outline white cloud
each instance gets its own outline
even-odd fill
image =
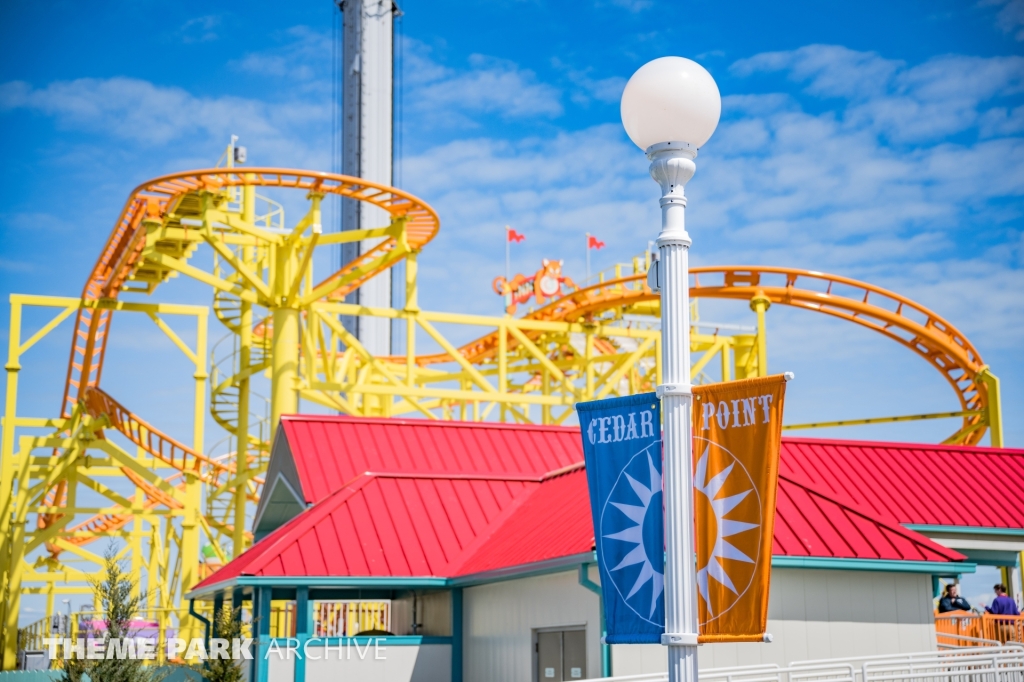
[[[226,139],[232,132],[260,137],[276,133],[279,128],[302,125],[324,117],[323,108],[298,103],[273,105],[260,101],[230,96],[214,97],[197,97],[180,88],[159,86],[147,81],[130,78],[117,77],[106,79],[85,78],[72,81],[57,81],[41,88],[34,88],[25,82],[15,81],[0,84],[0,110],[29,109],[54,117],[61,126],[98,133],[147,145],[163,145],[191,134],[209,135]]]
[[[405,113],[410,124],[420,130],[436,127],[478,127],[477,118],[483,115],[495,115],[503,119],[520,119],[533,117],[552,118],[562,115],[561,93],[556,87],[540,82],[532,71],[519,67],[516,63],[481,54],[470,55],[465,66],[458,68],[442,64],[434,58],[432,49],[424,43],[405,36],[399,48],[402,60]],[[230,63],[233,68],[255,75],[287,80],[291,89],[329,101],[330,81],[324,65],[329,65],[333,57],[331,35],[299,25],[284,31],[282,45],[250,53]]]
[[[217,39],[218,35],[215,30],[220,24],[222,20],[221,15],[206,15],[189,19],[179,28],[178,32],[181,37],[183,42],[187,43],[202,42],[209,42]]]
[[[288,79],[294,83],[306,83],[317,78],[319,69],[324,71],[323,65],[329,65],[332,57],[332,46],[330,36],[323,32],[319,32],[304,26],[294,26],[283,32],[285,40],[283,45],[256,52],[247,53],[244,57],[229,63],[231,67],[254,75]],[[321,93],[329,92],[329,83],[319,83]]]
[[[1000,9],[996,16],[997,24],[1004,33],[1012,34],[1017,41],[1024,41],[1024,0],[983,0],[980,4],[984,6],[999,6]]]
[[[903,66],[903,62],[885,59],[873,52],[858,52],[842,46],[828,45],[810,45],[791,51],[761,53],[752,57],[738,60],[729,69],[738,76],[748,76],[755,73],[786,71],[792,80],[799,82],[810,81],[807,90],[813,94],[832,97],[847,97],[870,96],[884,92],[892,76]]]
[[[598,7],[609,5],[625,9],[633,13],[637,13],[647,9],[653,6],[653,0],[600,0],[596,3]]]
[[[3,271],[11,273],[26,273],[35,271],[35,267],[32,263],[4,258],[0,258],[0,271]]]
[[[575,69],[557,58],[552,58],[552,65],[557,69],[563,71],[568,79],[577,88],[570,94],[573,101],[584,106],[588,105],[592,99],[606,103],[614,103],[618,102],[627,81],[626,78],[617,76],[602,78],[593,78],[591,68],[583,69]]]
[[[521,68],[513,62],[475,53],[468,58],[469,69],[457,69],[442,65],[432,58],[430,48],[415,39],[406,39],[403,51],[407,91],[404,96],[407,110],[412,117],[424,117],[423,123],[472,125],[474,115],[493,114],[506,119],[537,117],[555,118],[563,113],[559,90],[551,85],[540,82],[532,71]]]
[[[792,82],[806,83],[805,93],[818,97],[847,99],[852,103],[842,111],[842,121],[853,128],[867,128],[896,142],[907,143],[935,140],[978,127],[985,111],[994,100],[1018,94],[1024,89],[1024,57],[1015,56],[986,58],[957,55],[938,56],[911,68],[901,61],[886,59],[874,52],[857,52],[841,46],[809,45],[792,51],[764,53],[734,63],[730,70],[739,77],[768,72],[784,72]],[[998,134],[1019,124],[1015,119],[1004,125],[992,120],[984,129],[985,134]]]

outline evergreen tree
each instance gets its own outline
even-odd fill
[[[240,660],[224,659],[211,659],[206,662],[203,672],[204,677],[207,682],[240,682],[244,679]],[[231,640],[242,638],[241,608],[233,609],[224,607],[215,614],[215,637]]]
[[[111,543],[104,555],[105,569],[102,576],[91,581],[96,602],[102,611],[106,629],[103,639],[105,652],[111,648],[111,640],[125,641],[136,634],[130,630],[130,623],[139,606],[139,597],[132,595],[135,583],[116,559],[116,547]],[[153,668],[144,666],[142,659],[125,657],[117,658],[112,657],[99,660],[85,660],[73,659],[64,661],[64,666],[62,679],[68,682],[83,682],[83,673],[93,682],[160,682],[166,675],[158,675]]]
[[[63,667],[61,670],[61,677],[57,678],[62,682],[83,682],[91,677],[85,677],[89,669],[89,663],[93,662],[84,659],[74,658],[62,660]]]

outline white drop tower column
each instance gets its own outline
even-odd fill
[[[342,58],[342,173],[392,186],[393,74],[393,21],[394,3],[390,0],[340,0],[339,7],[343,13]],[[389,319],[361,316],[347,319],[360,342],[374,355],[391,354],[391,327]],[[342,199],[342,230],[371,229],[388,225],[389,217],[386,212],[365,202]],[[392,307],[391,271],[373,278],[348,297],[349,302],[372,307]],[[346,263],[375,246],[379,239],[342,245],[342,263]]]

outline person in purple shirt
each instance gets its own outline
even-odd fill
[[[994,615],[1009,615],[1016,616],[1020,615],[1018,607],[1014,600],[1006,594],[1007,588],[1002,584],[997,584],[993,586],[996,596],[990,605],[985,607],[985,611]]]

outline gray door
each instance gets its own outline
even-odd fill
[[[540,632],[537,635],[538,682],[562,682],[562,632]]]
[[[563,659],[563,680],[568,681],[586,678],[586,639],[585,630],[563,631],[562,647]]]
[[[586,638],[584,629],[572,629],[574,630],[539,631],[536,635],[537,669],[537,682],[569,682],[586,678]]]

